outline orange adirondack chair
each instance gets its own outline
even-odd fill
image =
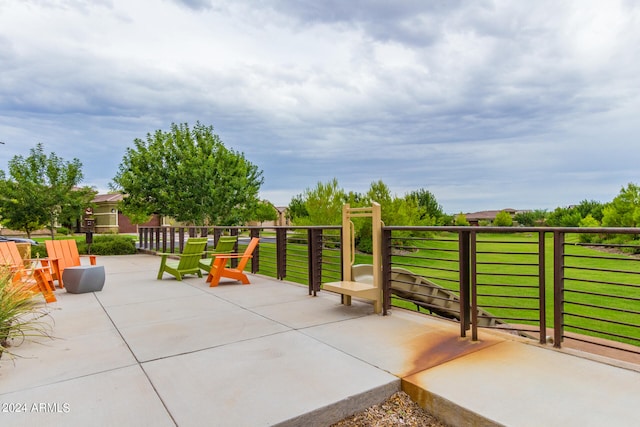
[[[66,239],[64,240],[46,240],[45,244],[49,260],[51,261],[51,268],[53,276],[53,279],[58,281],[58,287],[63,288],[64,286],[62,276],[63,272],[66,267],[79,266],[81,265],[81,257],[78,251],[76,241],[72,239]],[[81,256],[84,257],[88,257],[90,265],[96,265],[96,256],[94,255]]]
[[[8,268],[12,275],[12,280],[14,284],[28,287],[35,291],[42,293],[47,303],[57,301],[54,292],[53,283],[50,270],[44,266],[38,267],[35,263],[43,260],[24,260],[21,256],[17,246],[15,242],[0,242],[0,264]]]
[[[206,282],[210,282],[210,287],[214,287],[218,285],[219,281],[222,277],[229,278],[240,281],[244,284],[250,284],[250,281],[244,272],[247,262],[251,258],[254,251],[258,244],[260,239],[253,237],[243,254],[216,254],[207,278]],[[240,259],[236,268],[226,267],[227,261],[234,258]]]

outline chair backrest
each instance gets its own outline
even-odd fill
[[[5,242],[0,242],[0,268],[3,267],[10,271],[14,281],[22,280],[30,275],[33,270],[30,266],[30,262],[25,262],[21,255],[16,242],[10,241]]]
[[[241,271],[245,271],[244,270],[248,261],[258,244],[260,239],[256,237],[252,238],[249,244],[245,250],[238,264],[237,269],[237,270]]]
[[[3,265],[15,270],[15,269],[19,269],[24,268],[23,260],[18,250],[16,243],[12,241],[5,242],[0,242],[0,265]]]
[[[31,255],[31,244],[29,243],[16,243],[16,246],[21,257],[24,261],[26,261],[32,258]]]
[[[182,253],[180,259],[177,269],[180,270],[196,268],[198,267],[198,261],[202,256],[204,252],[208,239],[206,238],[189,238],[186,242]]]
[[[237,241],[237,236],[220,236],[216,245],[214,249],[213,253],[229,253],[233,251]]]
[[[45,240],[45,244],[48,257],[53,259],[57,259],[60,267],[61,271],[65,268],[71,266],[80,266],[80,258],[75,239],[66,239],[64,240]]]

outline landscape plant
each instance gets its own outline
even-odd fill
[[[470,224],[466,217],[467,216],[463,213],[461,212],[455,216],[454,223],[457,226],[469,226]]]
[[[496,216],[494,222],[494,226],[505,226],[509,227],[513,225],[513,220],[509,213],[506,211],[500,211]]]
[[[94,255],[124,255],[135,254],[137,251],[135,244],[135,239],[133,236],[121,235],[100,235],[94,237],[90,249],[88,244],[84,240],[77,243],[79,253],[85,254],[90,253]]]
[[[44,319],[48,314],[42,299],[28,286],[20,281],[14,282],[10,271],[6,268],[0,268],[0,356],[5,353],[12,356],[16,355],[10,348],[18,346],[27,340],[43,336],[50,337],[51,326]]]

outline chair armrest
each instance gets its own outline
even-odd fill
[[[234,253],[232,254],[222,253],[220,254],[216,254],[215,256],[216,258],[227,259],[241,258],[245,257],[245,255],[244,254]],[[246,255],[247,258],[248,257],[252,257],[252,255]]]
[[[46,264],[50,262],[55,262],[59,259],[55,258],[30,258],[28,259],[24,259],[24,261],[28,261],[34,263],[40,262]]]
[[[91,265],[96,265],[96,255],[80,255],[81,258],[85,258],[88,257]]]
[[[228,254],[231,252],[223,252],[212,250],[214,251],[205,251],[206,254],[217,255]]]
[[[201,256],[206,254],[206,252],[203,252],[199,253],[188,254],[176,253],[158,253],[156,254],[163,257],[172,256],[178,257],[187,256]]]

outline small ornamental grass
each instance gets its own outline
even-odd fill
[[[9,347],[16,347],[29,340],[36,337],[50,337],[51,325],[43,319],[49,315],[43,299],[35,292],[21,282],[14,283],[10,271],[4,267],[0,267],[0,356],[5,353],[10,356],[16,356]]]

